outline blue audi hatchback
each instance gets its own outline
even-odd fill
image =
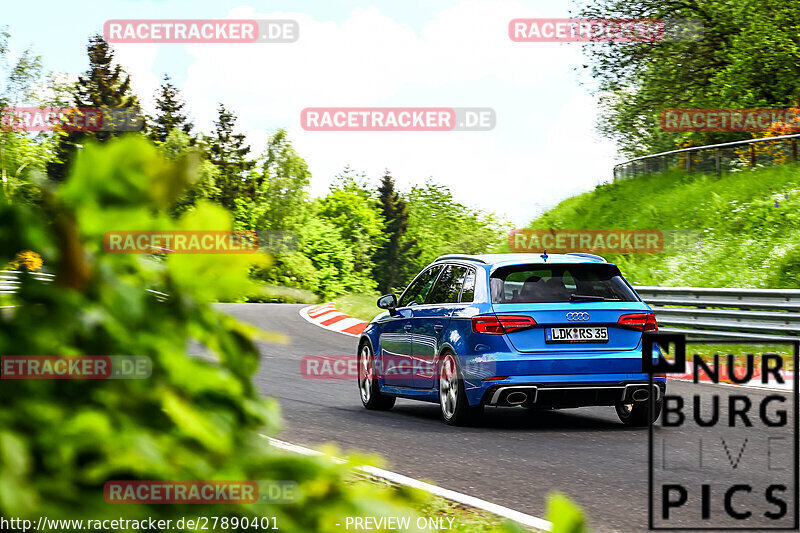
[[[614,265],[593,254],[514,254],[477,255],[442,255],[417,275],[400,297],[385,295],[378,300],[378,307],[386,309],[369,323],[358,341],[358,385],[363,407],[372,410],[390,410],[398,397],[439,403],[443,420],[450,425],[464,425],[476,421],[487,406],[547,409],[592,406],[614,406],[622,423],[637,426],[647,425],[650,416],[658,417],[666,385],[663,377],[655,378],[652,390],[642,367],[642,333],[657,330],[656,317]]]

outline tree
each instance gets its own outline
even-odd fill
[[[255,186],[262,192],[257,201],[264,207],[263,213],[258,222],[260,229],[279,230],[291,230],[296,228],[306,220],[308,213],[308,188],[311,176],[305,161],[296,151],[289,140],[285,130],[279,129],[268,141],[261,173]]]
[[[189,135],[180,129],[173,128],[160,146],[162,154],[168,159],[176,160],[187,156],[198,163],[194,181],[185,193],[176,200],[171,209],[171,214],[178,215],[193,208],[201,200],[215,201],[219,196],[220,192],[216,185],[219,169],[206,158],[202,157],[201,147],[193,146]]]
[[[233,211],[236,206],[236,199],[252,197],[252,189],[249,185],[250,179],[248,172],[254,165],[253,161],[247,158],[251,148],[246,144],[246,135],[234,131],[237,118],[233,112],[227,110],[221,102],[218,107],[218,118],[215,122],[215,131],[208,140],[210,161],[217,166],[219,173],[217,180],[217,185],[220,190],[220,204]]]
[[[172,84],[169,75],[164,74],[162,83],[156,95],[156,108],[158,113],[155,119],[151,132],[151,138],[160,142],[165,142],[171,130],[178,129],[190,136],[193,124],[184,113],[185,102],[183,101],[177,88]]]
[[[415,239],[403,239],[408,228],[408,215],[406,203],[395,189],[394,180],[387,170],[378,189],[378,199],[386,230],[386,240],[375,253],[374,258],[375,265],[374,276],[378,284],[378,289],[383,293],[387,293],[397,286],[403,279],[404,268],[409,259],[415,259],[417,254],[412,253],[411,249],[416,245]]]
[[[73,89],[74,105],[79,108],[138,108],[138,99],[131,91],[130,78],[119,65],[115,63],[113,50],[101,35],[96,35],[90,38],[87,48],[90,65],[86,73],[79,78]],[[62,181],[66,178],[66,169],[79,146],[91,140],[103,142],[120,135],[122,131],[108,131],[105,127],[103,131],[74,130],[60,132],[55,158],[48,164],[48,174],[53,180]],[[104,114],[104,126],[108,125]]]
[[[598,125],[601,133],[619,143],[624,153],[632,156],[672,149],[681,143],[706,144],[750,137],[747,133],[672,133],[662,131],[659,125],[660,110],[667,108],[715,108],[790,107],[800,99],[800,14],[794,4],[778,0],[745,0],[738,2],[723,0],[593,0],[582,9],[580,15],[587,18],[653,18],[665,20],[686,20],[702,24],[702,36],[698,38],[683,34],[668,24],[667,40],[655,42],[593,44],[584,48],[593,77],[599,81],[598,90],[603,108]]]
[[[408,274],[413,275],[440,255],[451,253],[472,254],[495,252],[504,241],[511,228],[509,223],[498,219],[495,215],[468,207],[455,200],[449,188],[428,180],[423,186],[413,186],[408,196],[408,230],[404,240],[414,242],[412,249],[416,260],[410,262]]]
[[[51,147],[47,138],[36,137],[27,132],[0,127],[0,180],[2,184],[2,192],[8,200],[17,200],[33,203],[37,201],[40,194],[29,178],[29,174],[33,171],[44,172],[48,152]],[[41,84],[42,68],[41,58],[28,49],[22,51],[14,62],[10,62],[8,56],[10,35],[7,30],[0,28],[0,75],[7,80],[0,91],[0,108],[30,105],[36,97]],[[9,118],[13,120],[13,114]]]
[[[378,202],[363,180],[364,176],[355,174],[351,167],[346,167],[333,184],[327,196],[319,200],[317,206],[317,216],[323,217],[331,221],[335,227],[339,228],[343,238],[348,242],[353,250],[355,271],[369,274],[372,270],[372,256],[386,239],[384,233],[384,221],[380,214]]]

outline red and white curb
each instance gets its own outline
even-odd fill
[[[351,317],[336,310],[333,303],[328,303],[320,305],[307,307],[300,310],[300,315],[308,321],[316,325],[329,330],[357,337],[363,332],[368,323],[359,319]]]
[[[761,369],[757,367],[753,369],[752,377],[744,384],[731,383],[728,374],[728,369],[727,364],[723,364],[723,360],[721,357],[719,368],[719,385],[725,385],[735,387],[741,387],[758,389],[792,391],[794,386],[794,381],[795,375],[794,371],[789,371],[782,369],[778,372],[783,379],[783,383],[779,383],[772,374],[768,375],[767,383],[763,382],[761,375]],[[683,375],[667,375],[668,379],[686,382],[693,382],[695,376],[692,363],[687,360],[686,367],[687,372]],[[735,375],[740,379],[745,378],[747,371],[746,367],[741,366],[737,366],[734,370]],[[711,378],[702,370],[698,372],[699,377],[698,383],[712,383]]]
[[[434,485],[400,474],[371,466],[361,466],[356,469],[369,477],[382,479],[394,485],[401,485],[419,489],[459,504],[495,514],[536,530],[552,531],[552,522],[530,515],[471,496]],[[275,439],[266,435],[261,435],[274,447],[287,451],[304,455],[315,456],[325,455],[320,452],[312,449]],[[329,458],[335,462],[344,463],[342,459],[334,457]]]

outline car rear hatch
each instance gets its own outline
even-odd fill
[[[516,351],[535,354],[544,364],[535,365],[538,373],[625,373],[642,372],[641,357],[635,350],[640,346],[643,330],[655,330],[655,320],[647,305],[637,297],[614,265],[603,263],[581,263],[577,264],[536,264],[501,268],[492,273],[491,288],[494,313],[504,322],[514,317],[530,317],[530,324],[522,327],[506,328],[506,337]]]
[[[527,316],[532,318],[537,325],[528,329],[514,331],[506,335],[509,341],[516,350],[523,352],[576,352],[633,350],[639,346],[642,336],[642,331],[619,323],[621,316],[636,315],[649,312],[645,303],[598,302],[589,304],[493,304],[494,312],[499,316]],[[601,328],[605,328],[605,335]]]

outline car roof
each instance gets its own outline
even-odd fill
[[[529,264],[561,264],[595,264],[599,263],[610,264],[603,258],[597,255],[585,253],[547,254],[545,259],[544,254],[515,253],[506,253],[502,254],[464,255],[456,254],[444,255],[437,258],[434,262],[456,260],[479,263],[492,267],[507,266]]]

